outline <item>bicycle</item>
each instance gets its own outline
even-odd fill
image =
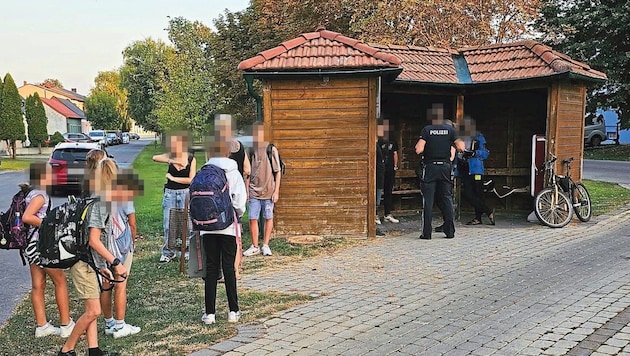
[[[573,157],[563,160],[562,163],[566,166],[567,174],[564,176],[555,174],[555,164],[557,157],[553,155],[551,159],[544,162],[544,170],[548,175],[548,185],[538,193],[535,198],[535,213],[540,222],[552,228],[557,228],[565,226],[571,221],[574,211],[579,220],[585,222],[590,220],[592,210],[592,206],[589,193],[586,188],[582,183],[573,181],[570,174],[570,163],[574,160]]]

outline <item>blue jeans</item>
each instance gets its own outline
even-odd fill
[[[163,207],[163,219],[164,239],[164,243],[162,247],[162,255],[169,257],[169,258],[175,256],[175,252],[168,249],[169,228],[170,208],[179,208],[183,209],[185,206],[185,199],[188,189],[175,190],[171,189],[165,189],[164,192],[162,207]]]

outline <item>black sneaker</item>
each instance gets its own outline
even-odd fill
[[[76,354],[75,350],[71,350],[66,352],[64,352],[60,350],[58,353],[58,356],[76,356]]]
[[[425,237],[424,235],[420,235],[419,238],[420,239],[428,240],[432,238],[429,236]]]
[[[384,237],[385,235],[386,234],[378,229],[376,229],[376,236],[379,237]]]
[[[436,227],[435,226],[434,231],[439,233],[444,232],[443,228],[445,227],[442,225]]]

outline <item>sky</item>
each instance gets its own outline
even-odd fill
[[[3,0],[0,6],[0,76],[10,73],[19,88],[24,82],[39,83],[48,78],[58,79],[66,89],[76,88],[79,94],[88,95],[98,72],[116,69],[123,64],[122,51],[131,43],[150,37],[168,42],[167,33],[168,17],[183,17],[192,21],[197,20],[212,27],[212,21],[227,9],[232,12],[243,10],[249,5],[249,0],[66,0],[62,1],[40,0]]]

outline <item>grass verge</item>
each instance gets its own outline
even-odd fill
[[[143,328],[138,335],[117,339],[104,336],[103,319],[99,317],[99,344],[102,349],[116,351],[124,355],[185,355],[236,335],[235,325],[226,323],[227,306],[224,285],[219,283],[217,294],[217,324],[210,326],[202,325],[200,318],[204,311],[204,288],[202,279],[192,279],[179,273],[178,262],[163,264],[158,263],[162,241],[162,188],[165,181],[166,166],[152,162],[151,157],[162,152],[161,146],[148,145],[140,154],[134,163],[135,172],[144,180],[145,194],[135,201],[140,238],[136,244],[136,250],[129,280],[126,321]],[[55,355],[64,341],[58,337],[34,338],[34,324],[31,304],[28,296],[17,308],[13,316],[0,330],[0,345],[12,355]],[[272,239],[270,244],[275,256],[263,258],[259,256],[243,259],[243,278],[259,269],[286,268],[286,262],[323,253],[330,253],[359,242],[333,238],[315,246],[293,246],[282,239]],[[239,287],[239,304],[242,311],[241,323],[249,323],[300,303],[306,302],[312,298],[302,294],[287,294],[276,292],[261,293]],[[50,282],[46,294],[48,317],[55,325],[59,325],[57,310],[54,300],[52,284]],[[83,311],[83,303],[77,298],[69,278],[69,288],[71,300],[71,314],[76,320]],[[78,354],[87,354],[86,345],[84,337],[76,348]],[[247,248],[252,240],[247,232],[243,237],[243,245]],[[198,156],[198,168],[204,158]],[[244,230],[249,231],[246,217]],[[23,273],[29,273],[26,266]]]
[[[585,148],[584,153],[584,159],[603,160],[630,161],[630,144],[622,144],[618,145],[603,145],[595,147],[591,147]]]
[[[39,162],[48,160],[42,157],[30,158],[25,158],[20,158],[13,159],[9,158],[3,158],[0,165],[0,170],[23,170],[29,168],[30,164],[34,162]]]
[[[630,203],[630,190],[627,189],[615,183],[611,183],[591,180],[583,180],[582,182],[586,187],[591,198],[593,214],[594,216],[607,214],[615,211],[625,205]]]

